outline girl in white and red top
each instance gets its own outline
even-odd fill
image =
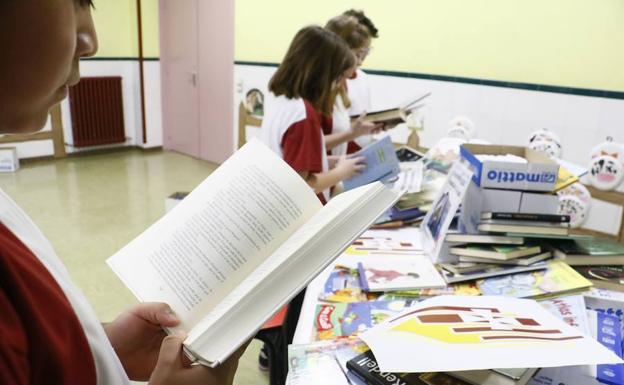
[[[184,335],[166,336],[162,327],[174,327],[180,322],[165,303],[142,303],[123,313],[112,323],[102,325],[84,296],[74,284],[50,243],[37,227],[9,196],[0,190],[0,341],[0,384],[29,385],[37,384],[54,385],[129,385],[129,380],[148,381],[150,385],[198,384],[231,384],[240,352],[215,370],[201,366],[189,367],[183,360],[182,345]],[[90,10],[91,0],[21,0],[0,2],[0,135],[32,133],[41,129],[47,120],[49,109],[66,97],[68,88],[79,81],[79,58],[95,54],[97,43]]]
[[[363,119],[367,112],[371,110],[370,90],[366,73],[360,69],[361,65],[371,49],[371,41],[378,36],[378,31],[370,19],[362,11],[350,10],[333,18],[324,26],[345,40],[356,57],[357,61],[356,70],[347,78],[340,95],[337,100],[334,110],[334,117],[342,117],[340,124],[335,124],[332,135],[327,138],[328,147],[333,148],[332,154],[336,155],[355,152],[369,144],[373,141],[372,134],[383,128],[383,124],[375,124],[371,122],[365,122]]]
[[[325,135],[331,133],[332,127],[331,116],[338,88],[354,68],[355,58],[346,43],[335,34],[318,26],[308,26],[299,31],[294,38],[281,64],[271,79],[261,130],[265,143],[277,153],[296,171],[301,175],[325,204],[329,198],[328,190],[342,180],[346,179],[363,169],[362,158],[338,158],[332,168],[328,162]]]

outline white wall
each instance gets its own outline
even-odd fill
[[[147,148],[162,146],[162,131],[160,81],[160,61],[144,61],[145,98],[147,143],[143,144],[141,120],[139,76],[139,68],[137,60],[86,60],[81,62],[81,77],[102,76],[122,76],[122,94],[124,114],[124,121],[126,141],[123,145],[128,146],[136,146]],[[51,140],[5,144],[3,147],[17,147],[18,155],[21,159],[25,158],[49,156],[53,155],[53,146]],[[66,98],[61,104],[62,118],[67,153],[83,151],[88,151],[90,148],[80,149],[72,147],[71,120],[69,102]],[[43,130],[50,130],[49,122]],[[119,145],[115,144],[102,147],[114,147]]]
[[[564,159],[583,165],[588,163],[590,150],[610,135],[617,141],[624,141],[624,100],[580,96],[450,82],[387,76],[370,75],[370,82],[373,110],[394,107],[401,102],[428,91],[433,93],[426,101],[425,114],[425,131],[420,134],[423,147],[431,146],[444,136],[451,119],[458,115],[466,115],[473,120],[477,128],[479,138],[493,143],[525,145],[530,134],[537,129],[546,128],[559,134],[562,140]],[[235,65],[235,83],[241,91],[235,94],[237,107],[242,97],[250,88],[258,88],[264,92],[275,68],[246,65]]]

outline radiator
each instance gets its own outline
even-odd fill
[[[69,97],[72,124],[73,146],[82,147],[125,142],[125,134],[121,82],[121,77],[83,77],[76,86],[70,88]]]

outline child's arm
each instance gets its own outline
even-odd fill
[[[343,143],[348,142],[360,136],[375,133],[383,128],[383,123],[376,123],[364,121],[365,112],[351,122],[351,130],[328,135],[325,135],[325,142],[327,149],[331,149]]]
[[[343,155],[334,168],[326,172],[318,173],[301,172],[299,173],[313,190],[314,190],[316,194],[334,186],[341,181],[349,178],[365,169],[366,166],[363,162],[365,161],[365,157],[346,158]]]

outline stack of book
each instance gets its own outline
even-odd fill
[[[478,226],[479,231],[494,233],[541,235],[548,235],[563,236],[568,235],[570,226],[570,216],[566,215],[547,214],[533,213],[534,214],[522,213],[484,212],[481,216],[481,221]]]

